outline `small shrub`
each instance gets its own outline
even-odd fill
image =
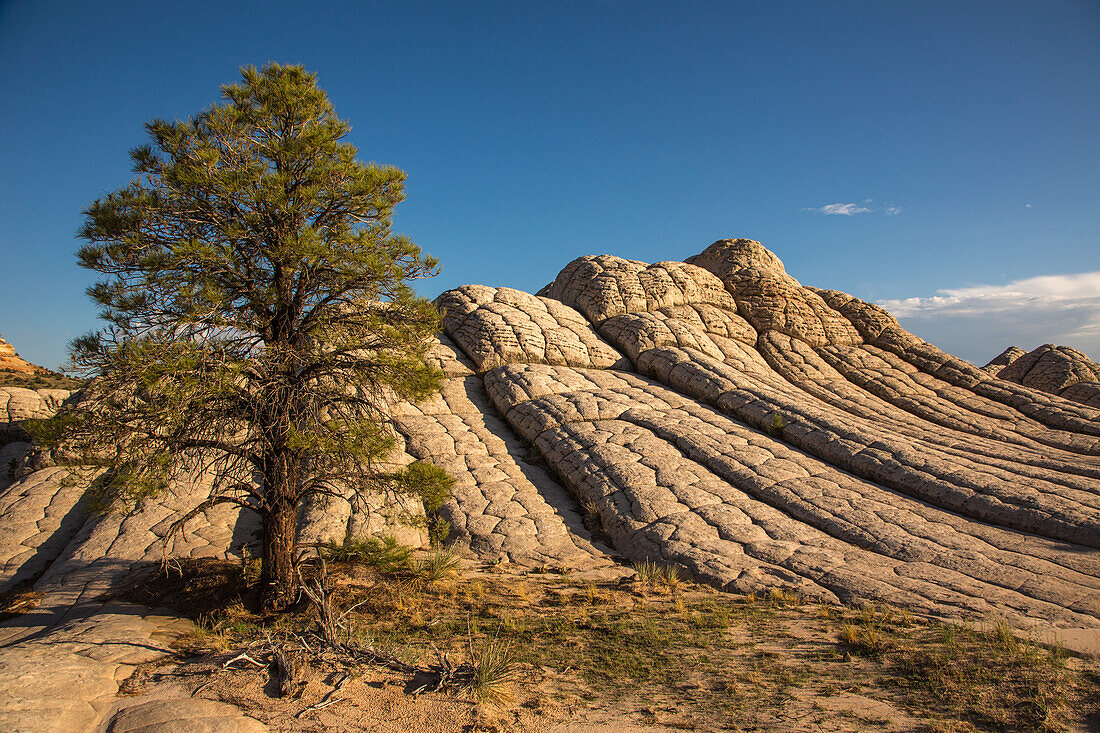
[[[45,594],[41,592],[34,591],[32,580],[26,580],[17,584],[5,592],[0,593],[0,621],[11,619],[35,609]]]
[[[874,626],[863,625],[847,624],[840,630],[839,639],[855,654],[866,656],[880,656],[885,650],[885,644],[878,629]]]
[[[320,548],[320,554],[326,560],[337,562],[345,562],[365,565],[381,572],[391,574],[409,570],[412,549],[399,543],[393,536],[379,538],[354,539],[346,536],[342,543],[331,541]]]
[[[510,645],[499,639],[489,639],[476,649],[471,649],[473,673],[467,689],[477,701],[497,704],[508,701],[512,697],[509,688],[511,682],[515,679],[517,671],[516,657]]]
[[[634,580],[642,585],[651,586],[657,584],[661,571],[661,567],[657,563],[646,560],[640,563],[635,563],[633,567],[635,574]]]
[[[782,436],[782,432],[785,425],[780,413],[773,413],[771,421],[766,429],[769,435],[777,438]]]
[[[850,646],[855,646],[861,638],[860,627],[852,624],[847,624],[842,627],[839,637],[842,642]]]
[[[424,558],[412,561],[410,565],[410,572],[417,580],[426,583],[438,582],[457,574],[460,566],[460,562],[457,556],[447,549],[436,547],[431,550]]]
[[[767,605],[776,608],[782,608],[801,605],[802,601],[798,594],[792,591],[778,588],[769,588],[766,593],[765,598]]]
[[[431,547],[442,546],[452,529],[450,522],[443,517],[437,514],[432,514],[427,521],[427,531]]]
[[[417,461],[405,467],[404,471],[395,475],[398,481],[397,491],[420,497],[428,514],[433,514],[442,507],[451,496],[451,492],[454,485],[454,479],[441,468],[429,463]]]
[[[180,637],[177,643],[183,648],[195,651],[207,649],[217,652],[224,652],[232,648],[235,640],[229,634],[222,623],[216,622],[211,615],[204,615],[197,619],[193,628],[187,633]]]
[[[650,589],[659,588],[669,591],[673,591],[682,587],[686,583],[675,566],[657,563],[648,560],[632,565],[635,572],[634,581],[640,585]]]
[[[684,585],[684,581],[681,576],[679,571],[674,565],[665,565],[660,568],[658,574],[658,583],[671,590],[680,588]]]
[[[247,586],[251,586],[258,581],[261,573],[261,559],[252,557],[251,553],[247,547],[241,548],[241,568],[242,578]]]

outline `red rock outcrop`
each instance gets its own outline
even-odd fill
[[[24,360],[16,353],[15,348],[0,336],[0,371],[6,370],[28,374],[32,374],[45,371],[45,369],[29,363]]]

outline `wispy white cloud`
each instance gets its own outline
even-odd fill
[[[941,290],[932,296],[878,301],[909,329],[946,350],[977,362],[984,363],[1010,344],[1029,349],[1044,343],[1056,343],[1075,347],[1096,358],[1100,353],[1100,271],[1071,274],[1034,277],[999,285],[983,285]]]
[[[869,213],[873,209],[854,203],[833,203],[818,208],[808,207],[807,210],[826,215],[837,215],[850,216],[865,213]]]
[[[817,207],[806,207],[802,210],[819,214],[830,215],[850,216],[861,214],[880,212],[888,216],[896,216],[902,212],[902,208],[892,204],[887,204],[883,207],[874,206],[874,199],[869,198],[859,203],[835,203]]]

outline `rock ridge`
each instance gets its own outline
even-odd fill
[[[452,497],[439,511],[451,527],[446,543],[467,557],[614,577],[643,559],[667,564],[723,590],[746,593],[780,588],[825,602],[883,603],[949,619],[999,619],[1083,650],[1100,651],[1100,404],[1097,365],[1078,351],[1047,345],[1028,353],[1011,348],[981,370],[906,331],[885,309],[838,291],[805,286],[787,274],[780,259],[753,239],[723,239],[683,262],[648,263],[606,255],[578,257],[536,295],[504,287],[465,285],[438,296],[444,326],[428,356],[446,375],[442,393],[420,404],[394,404],[395,465],[432,460],[456,478]],[[161,559],[167,525],[210,493],[204,476],[181,482],[128,517],[89,515],[81,506],[82,487],[63,480],[63,470],[28,461],[29,442],[11,439],[21,420],[52,414],[69,393],[0,388],[0,430],[8,431],[0,459],[0,590],[30,581],[60,608],[89,609],[104,590],[135,568]],[[361,502],[328,502],[303,509],[298,536],[310,542],[369,534],[398,534],[409,544],[426,543],[423,508],[378,495]],[[222,505],[195,518],[168,556],[237,558],[256,541],[256,518]]]
[[[33,374],[47,371],[43,367],[39,367],[24,360],[17,353],[14,347],[0,336],[0,371],[4,370],[27,374]]]
[[[1020,384],[1096,408],[1100,408],[1100,365],[1091,360],[1083,353],[1070,347],[1045,344],[1029,352],[1014,346],[1008,348],[981,369],[998,378]]]

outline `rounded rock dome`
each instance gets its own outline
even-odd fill
[[[785,269],[781,260],[758,241],[738,238],[721,240],[714,242],[702,252],[685,260],[685,262],[703,267],[724,280],[739,270],[747,268],[757,268],[785,274]]]

